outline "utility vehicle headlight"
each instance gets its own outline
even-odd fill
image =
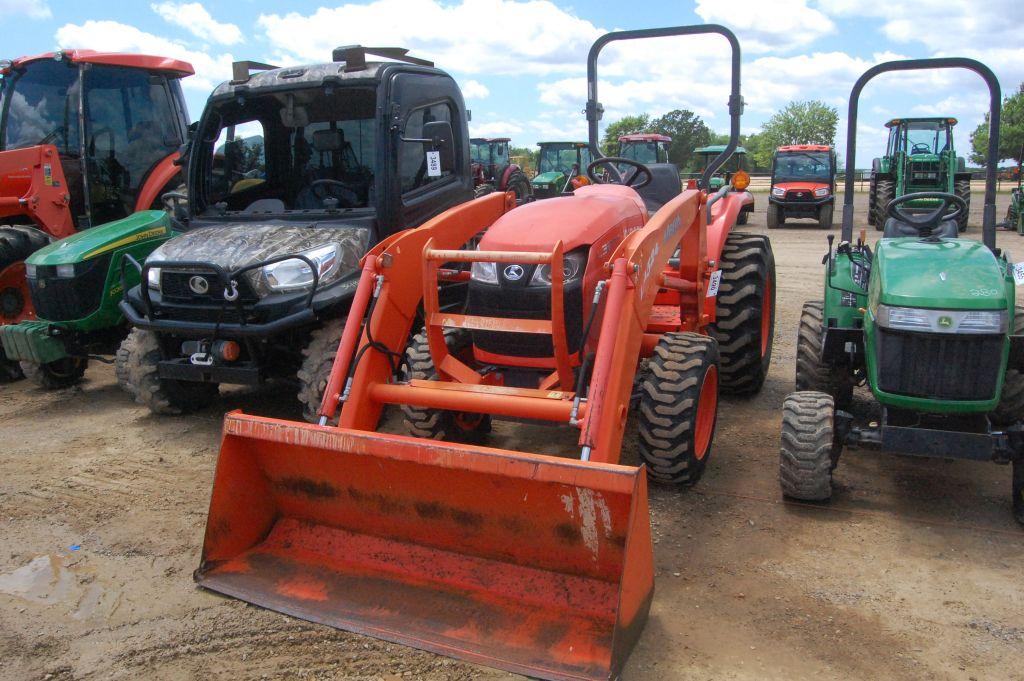
[[[76,274],[74,264],[61,264],[56,266],[56,274],[58,278],[74,278]]]
[[[786,192],[785,188],[779,187],[772,187],[771,194],[776,197],[784,197]]]
[[[299,290],[309,288],[314,280],[313,272],[303,259],[293,258],[265,266],[262,270],[268,287],[275,291]],[[320,286],[329,283],[341,275],[340,266],[342,260],[339,244],[334,243],[301,252],[301,254],[312,261],[317,269]]]
[[[828,196],[829,192],[830,191],[828,187],[822,187],[814,189],[814,196],[819,198],[823,197]]]
[[[586,264],[586,254],[582,252],[564,254],[563,265],[563,282],[567,284],[581,276]],[[551,265],[541,265],[536,267],[529,283],[530,286],[551,286]]]
[[[161,289],[161,268],[157,267],[154,267],[147,270],[147,284],[150,289],[160,291]]]
[[[471,265],[471,279],[480,283],[493,284],[497,284],[497,267],[495,262],[473,262]]]
[[[1008,316],[1005,310],[980,311],[939,310],[879,305],[876,317],[878,324],[882,327],[896,330],[938,333],[988,334],[1005,333],[1008,327]]]

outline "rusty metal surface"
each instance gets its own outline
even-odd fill
[[[197,582],[204,587],[306,619],[525,674],[547,679],[607,679],[620,668],[646,617],[653,589],[652,552],[647,516],[646,483],[642,469],[606,464],[592,464],[546,456],[230,414],[227,418]]]

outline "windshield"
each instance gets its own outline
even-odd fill
[[[829,152],[819,151],[817,152],[786,152],[777,154],[775,158],[773,173],[776,182],[794,181],[809,181],[830,182],[831,161]]]
[[[48,143],[56,145],[60,153],[66,155],[78,155],[80,151],[79,130],[79,68],[62,61],[41,60],[31,62],[24,68],[16,71],[4,85],[4,95],[2,128],[4,149],[17,149]]]
[[[906,130],[907,149],[910,154],[937,154],[948,149],[948,131],[947,124],[943,122],[927,122],[920,121],[907,123]]]
[[[471,149],[471,161],[478,163],[490,163],[489,145],[484,142],[471,142],[470,151]]]
[[[625,142],[621,144],[620,152],[620,156],[624,158],[646,164],[658,162],[658,146],[656,142]]]
[[[248,212],[364,208],[372,206],[377,138],[374,89],[348,87],[328,91],[312,88],[253,97],[237,98],[218,104],[205,117],[201,136],[206,150],[202,153],[205,206],[223,204],[219,209]]]
[[[573,144],[563,145],[546,145],[542,147],[538,163],[539,173],[558,172],[565,174],[570,173],[574,165],[580,164],[576,171],[583,173],[590,162],[591,158],[589,149],[585,147],[580,148]]]

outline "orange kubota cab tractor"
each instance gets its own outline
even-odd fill
[[[180,169],[174,162],[186,139],[189,122],[179,80],[194,73],[190,63],[164,57],[79,50],[67,50],[1,62],[2,106],[0,110],[0,244],[0,324],[13,324],[35,318],[25,273],[25,258],[51,241],[159,205],[161,194],[180,185]],[[19,363],[6,359],[0,346],[0,380],[21,377]]]
[[[708,460],[716,421],[719,388],[753,390],[753,385],[725,372],[724,356],[742,363],[758,387],[770,356],[774,267],[766,238],[731,234],[744,196],[729,185],[712,195],[702,190],[681,190],[675,169],[602,156],[598,141],[597,56],[611,41],[712,33],[726,36],[733,50],[728,150],[707,170],[709,178],[737,144],[742,101],[739,90],[739,45],[723,26],[706,25],[609,33],[596,41],[589,54],[589,144],[597,160],[587,169],[593,183],[565,196],[517,207],[513,193],[491,194],[450,209],[420,227],[388,237],[368,252],[316,425],[231,413],[226,417],[201,561],[195,576],[201,586],[302,618],[549,680],[616,677],[642,631],[653,595],[653,554],[647,502],[647,475],[658,481],[694,482]],[[571,457],[484,445],[490,419],[521,419],[563,425]],[[469,279],[471,292],[464,311],[441,311],[438,282]],[[619,461],[627,419],[639,420],[640,467]],[[377,432],[386,405],[401,406],[410,434]],[[642,387],[638,410],[630,407],[638,372]],[[674,172],[675,192],[665,191]]]

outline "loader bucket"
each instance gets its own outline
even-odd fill
[[[233,413],[226,417],[200,567],[194,575],[200,586],[297,617],[514,672],[547,679],[606,679],[616,677],[642,629],[653,592],[653,564],[644,469],[363,431],[297,423]]]

